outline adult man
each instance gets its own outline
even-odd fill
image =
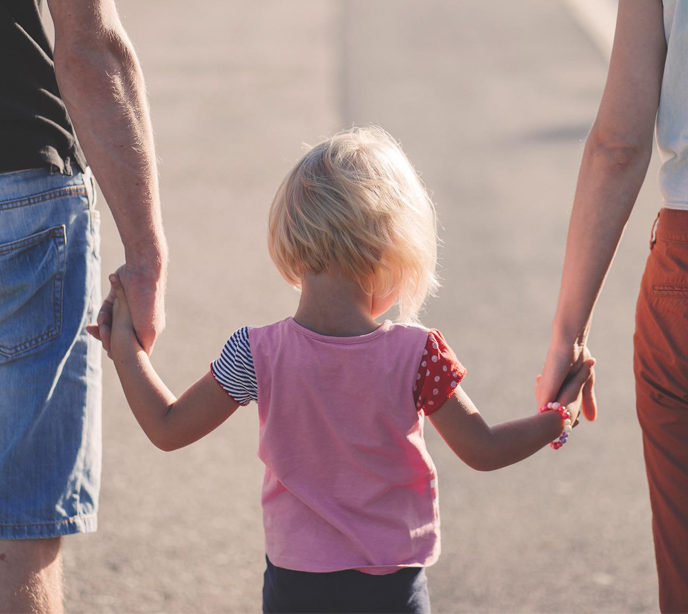
[[[125,248],[126,263],[119,272],[131,302],[137,335],[148,352],[164,326],[163,300],[167,255],[160,214],[156,162],[144,83],[136,55],[119,20],[113,0],[47,0],[55,26],[54,57],[41,21],[42,0],[0,0],[0,184],[0,612],[63,612],[59,538],[66,534],[95,531],[100,475],[100,350],[85,328],[95,317],[99,302],[98,213],[93,209],[94,188],[87,159],[112,211]],[[102,306],[94,332],[109,347],[109,296]]]

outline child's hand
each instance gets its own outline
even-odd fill
[[[135,332],[131,315],[127,301],[125,291],[117,274],[111,274],[109,278],[115,297],[113,308],[112,327],[111,338],[110,357],[120,355],[124,352],[133,350],[138,351],[141,347]]]
[[[575,427],[578,423],[578,419],[581,408],[581,403],[583,388],[588,382],[593,383],[595,376],[594,370],[595,360],[593,357],[585,360],[582,366],[564,383],[556,400],[560,404],[566,406],[568,411],[571,416],[571,421]],[[538,383],[541,376],[537,376]]]

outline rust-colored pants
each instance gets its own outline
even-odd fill
[[[653,532],[659,580],[660,610],[666,613],[688,613],[688,212],[665,209],[661,210],[642,282],[637,306],[634,361],[638,415],[643,434],[644,451],[653,517]]]

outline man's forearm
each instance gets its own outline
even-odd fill
[[[81,145],[112,212],[123,242],[128,263],[154,276],[163,276],[167,258],[167,249],[162,227],[155,151],[144,80],[135,53],[124,32],[116,32],[97,38],[87,36],[75,41],[56,41],[55,64],[58,83]]]
[[[558,306],[553,326],[553,343],[559,342],[570,347],[572,343],[584,344],[586,339],[592,313],[646,173],[651,153],[651,143],[639,150],[613,146],[597,142],[593,132],[587,143],[580,171],[567,242],[565,262]]]

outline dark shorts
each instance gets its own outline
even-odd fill
[[[263,612],[271,614],[298,613],[393,613],[430,614],[430,603],[425,569],[421,567],[405,568],[389,575],[372,575],[353,570],[348,570],[326,573],[315,573],[290,570],[274,566],[266,556],[267,567],[264,576],[263,599]]]

